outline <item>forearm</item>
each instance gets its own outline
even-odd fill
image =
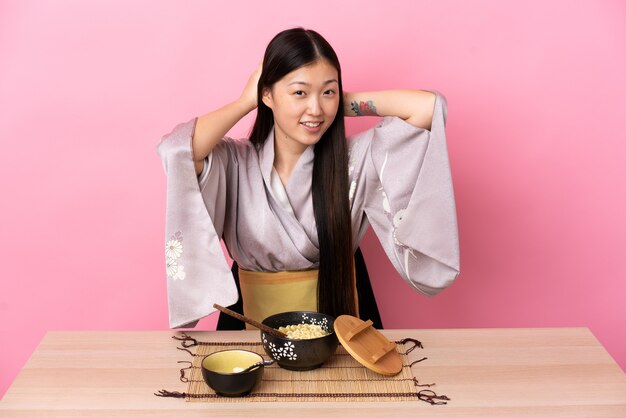
[[[216,110],[198,117],[192,139],[192,147],[195,162],[202,162],[219,142],[234,125],[255,107],[240,99],[234,101]]]
[[[431,92],[423,90],[398,89],[396,90],[370,91],[368,92],[344,92],[344,112],[346,116],[397,116],[416,126],[430,130],[432,119],[434,106],[436,95]]]

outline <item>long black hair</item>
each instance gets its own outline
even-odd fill
[[[291,71],[325,58],[338,72],[339,104],[335,119],[314,147],[314,162],[312,184],[312,197],[320,251],[318,282],[318,311],[337,317],[342,314],[357,315],[355,299],[352,232],[349,202],[348,153],[345,133],[343,91],[340,65],[336,53],[328,42],[317,32],[299,27],[281,31],[271,40],[266,49],[257,91],[258,104],[256,119],[250,135],[250,140],[259,151],[274,124],[273,111],[262,102],[264,88],[270,88]]]

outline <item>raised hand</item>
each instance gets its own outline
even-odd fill
[[[240,99],[249,105],[252,110],[257,107],[258,100],[257,95],[258,83],[262,70],[262,60],[249,78],[248,82],[243,91],[240,97]]]

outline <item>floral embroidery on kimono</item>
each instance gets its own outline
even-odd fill
[[[167,277],[176,280],[184,280],[185,276],[184,266],[177,261],[183,253],[182,234],[179,230],[166,242],[165,250],[166,260],[166,269]]]

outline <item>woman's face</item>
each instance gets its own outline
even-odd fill
[[[325,59],[321,59],[312,64],[297,69],[289,73],[273,85],[271,90],[267,89],[263,95],[263,102],[273,110],[275,129],[275,139],[295,151],[302,152],[310,145],[317,143],[333,121],[338,111],[339,99],[338,71]],[[304,122],[310,122],[310,126],[306,126]]]

